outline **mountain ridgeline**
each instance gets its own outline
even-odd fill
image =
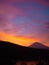
[[[40,60],[44,59],[45,60],[49,60],[49,50],[45,49],[39,49],[27,47],[22,46],[8,42],[2,41],[0,41],[0,58],[1,62],[0,60],[0,65],[13,65],[19,60],[23,61],[24,59],[24,61],[29,60]]]
[[[34,43],[28,47],[35,48],[41,49],[45,49],[49,50],[49,47],[46,46],[41,43],[37,42]]]

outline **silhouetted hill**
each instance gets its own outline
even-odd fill
[[[37,42],[34,43],[28,47],[34,48],[45,49],[49,49],[49,47],[46,46],[41,43]]]
[[[0,42],[0,58],[1,62],[0,60],[0,65],[13,65],[13,64],[17,62],[15,61],[22,60],[22,61],[25,60],[23,61],[30,60],[38,60],[45,59],[49,60],[49,50],[47,50],[41,49],[43,50],[39,49],[32,48],[20,46],[12,43],[1,41]]]

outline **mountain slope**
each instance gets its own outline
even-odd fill
[[[14,43],[4,42],[4,41],[0,41],[0,59],[1,61],[0,61],[0,65],[8,65],[9,64],[9,65],[12,65],[16,63],[16,61],[21,60],[23,61],[23,60],[26,61],[26,60],[39,60],[39,59],[49,59],[49,50],[43,50],[43,49],[41,50],[41,49],[29,48],[29,47],[23,47],[23,46],[20,46],[12,43]],[[2,63],[1,63],[2,62]]]
[[[49,49],[49,47],[46,46],[41,43],[37,42],[34,43],[28,47],[34,48],[45,49]]]

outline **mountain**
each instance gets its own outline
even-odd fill
[[[24,61],[28,60],[26,61],[31,60],[29,61],[33,60],[36,60],[45,59],[49,60],[49,50],[39,49],[26,47],[14,44],[9,42],[1,41],[0,42],[0,65],[13,65],[19,60]]]
[[[49,47],[46,46],[41,43],[37,42],[34,43],[28,47],[34,48],[45,49],[49,49]]]

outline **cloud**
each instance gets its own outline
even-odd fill
[[[12,22],[12,18],[13,20],[16,16],[17,19],[17,16],[25,16],[25,14],[26,14],[24,10],[18,7],[14,7],[10,4],[2,1],[1,0],[2,4],[0,4],[1,5],[0,14],[0,32],[1,30],[8,33],[15,34],[21,29],[23,25],[14,25]]]
[[[48,6],[49,8],[49,0],[28,0],[26,1],[30,2],[42,5],[43,6]]]
[[[45,8],[49,7],[49,6],[48,2],[49,4],[48,0],[39,0],[41,1],[37,0],[0,0],[0,31],[2,31],[9,34],[16,36],[22,36],[26,37],[35,38],[39,39],[39,40],[44,42],[48,42],[49,27],[49,18],[47,12],[48,14],[47,10],[49,10]]]
[[[49,30],[49,22],[45,22],[45,28]]]
[[[20,3],[32,3],[41,4],[43,6],[49,6],[49,0],[0,0],[0,3],[4,2],[13,3],[13,2]]]

